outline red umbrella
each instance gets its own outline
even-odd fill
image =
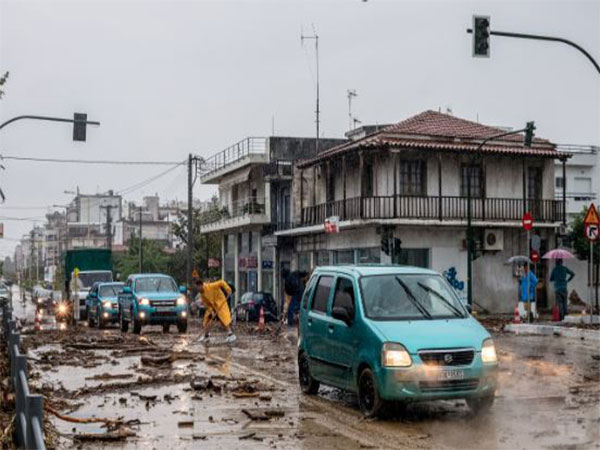
[[[543,255],[543,259],[574,259],[575,257],[572,253],[567,250],[559,248],[551,250],[550,251]]]

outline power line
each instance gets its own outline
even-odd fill
[[[164,171],[147,179],[137,183],[133,185],[115,192],[120,195],[125,195],[135,191],[144,187],[161,177],[166,175],[176,169],[180,166],[184,164],[184,162],[177,162],[179,163],[174,163],[175,165]]]
[[[179,162],[171,161],[130,161],[108,160],[92,160],[70,159],[44,158],[1,155],[0,158],[4,160],[26,161],[31,162],[63,163],[74,164],[93,164],[116,165],[169,165],[180,164]]]

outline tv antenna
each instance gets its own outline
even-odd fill
[[[357,94],[355,89],[347,89],[348,107],[349,129],[350,130],[351,130],[355,128],[356,123],[361,121],[359,121],[353,117],[352,112],[351,105],[352,107],[352,101],[353,97],[357,97]]]
[[[319,37],[313,24],[313,35],[304,35],[301,30],[301,45],[303,45],[305,40],[314,40],[315,42],[316,71],[316,132],[316,141],[315,145],[317,154],[319,151],[320,123],[319,90]]]

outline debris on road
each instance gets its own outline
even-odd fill
[[[128,428],[124,428],[114,431],[109,431],[105,433],[79,433],[74,435],[73,438],[76,441],[106,441],[104,442],[122,441],[128,438],[137,436],[135,432]]]
[[[192,421],[182,421],[178,422],[178,427],[181,428],[191,428],[194,426],[194,422]]]

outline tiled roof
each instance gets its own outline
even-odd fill
[[[378,131],[361,139],[349,142],[325,151],[315,157],[300,163],[298,167],[306,167],[330,158],[336,156],[360,149],[367,149],[385,146],[400,148],[439,151],[458,151],[463,152],[476,151],[478,146],[484,139],[506,132],[506,130],[481,124],[434,111],[426,111],[422,113]],[[526,155],[542,157],[557,158],[559,154],[554,144],[545,139],[535,138],[531,148],[523,147],[523,134],[517,134],[498,139],[484,145],[481,150],[482,153],[493,154]],[[565,156],[563,151],[560,155]]]

